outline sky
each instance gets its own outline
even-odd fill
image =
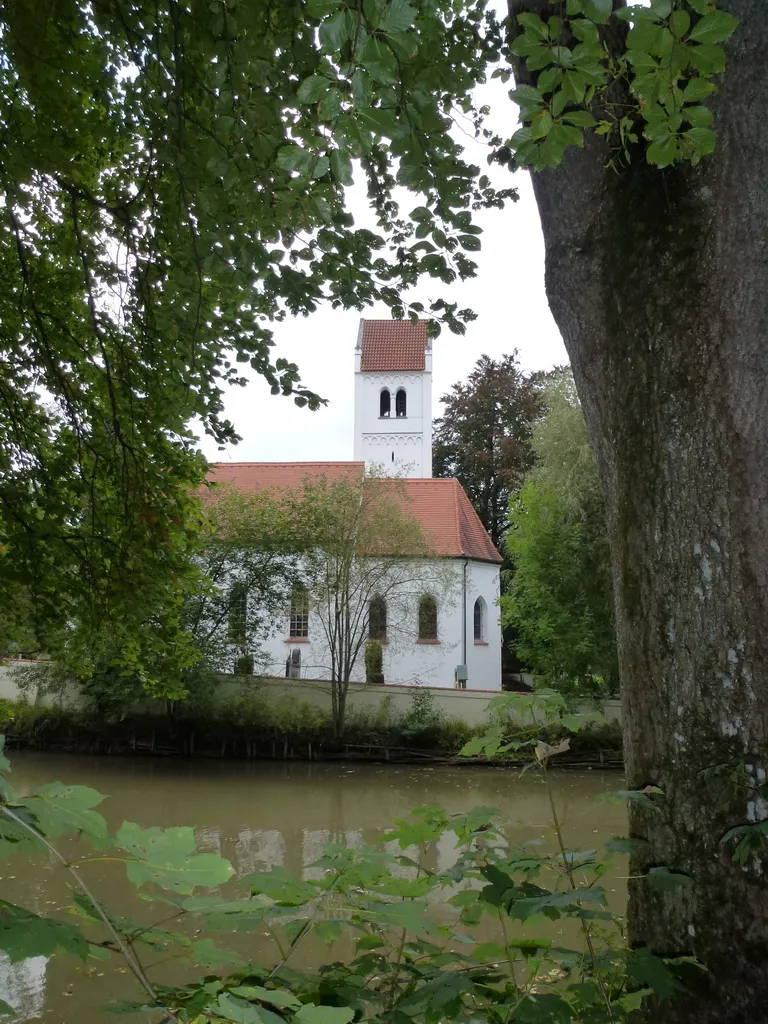
[[[440,296],[478,313],[462,338],[445,329],[433,343],[433,415],[440,415],[439,399],[457,382],[465,380],[481,354],[497,358],[516,349],[524,370],[546,369],[568,361],[561,337],[550,313],[544,289],[544,248],[538,213],[528,172],[513,174],[496,166],[486,171],[497,187],[518,187],[519,202],[507,204],[504,210],[477,212],[475,221],[483,230],[481,251],[471,254],[478,266],[475,278],[448,287],[428,277],[408,295],[427,304]],[[354,352],[360,318],[389,318],[388,308],[379,304],[364,311],[336,311],[323,307],[308,317],[291,317],[274,326],[275,347],[272,358],[283,356],[298,364],[303,383],[329,401],[317,411],[297,407],[290,397],[272,396],[265,382],[252,373],[248,386],[230,388],[225,397],[225,414],[234,424],[243,441],[222,450],[204,435],[199,444],[209,461],[332,461],[353,459]],[[497,117],[490,123],[508,138],[516,128],[516,109],[506,94],[507,87],[497,80],[483,88],[482,101],[490,103]],[[358,224],[365,223],[368,214],[359,172],[349,194],[349,207]],[[466,140],[471,159],[485,168],[487,153]],[[403,194],[403,210],[419,205],[417,198]]]

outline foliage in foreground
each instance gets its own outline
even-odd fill
[[[684,959],[671,961],[624,946],[620,919],[609,910],[601,879],[611,867],[610,856],[626,853],[632,842],[620,838],[607,843],[607,853],[568,849],[552,795],[554,852],[536,843],[518,845],[509,837],[496,809],[484,807],[451,816],[435,806],[420,807],[382,837],[393,849],[329,847],[316,863],[311,878],[298,878],[279,867],[241,879],[239,891],[220,890],[234,872],[218,854],[196,852],[192,828],[145,828],[126,822],[112,835],[97,808],[103,797],[91,789],[54,783],[25,798],[14,792],[7,778],[9,763],[1,758],[0,851],[4,856],[50,854],[71,878],[74,917],[40,916],[5,901],[0,946],[13,962],[35,955],[70,954],[83,959],[120,955],[142,989],[142,999],[131,1008],[160,1011],[167,1022],[283,1024],[349,1024],[353,1020],[385,1023],[489,1020],[492,1024],[581,1021],[587,1024],[623,1020],[651,994],[663,997],[677,991],[694,965]],[[88,883],[89,862],[102,859],[108,849],[110,857],[124,862],[128,878],[155,907],[158,925],[113,915]],[[276,947],[271,963],[247,963],[227,947],[227,936],[268,931]],[[354,951],[315,970],[302,970],[291,961],[309,936]],[[174,960],[191,965],[192,982],[174,986],[144,966],[145,953],[161,948],[163,963]],[[557,751],[531,735],[520,741],[548,787],[547,760]],[[540,925],[571,921],[580,940],[568,945],[542,936]],[[440,870],[434,856],[436,843],[451,837],[455,843],[455,862]],[[529,712],[549,718],[554,704],[545,697],[526,698]],[[627,796],[653,803],[652,794],[621,794]],[[176,916],[169,928],[169,904]],[[183,927],[190,920],[195,938]]]
[[[548,413],[534,426],[532,444],[536,460],[518,495],[511,502],[507,551],[513,566],[508,587],[501,599],[502,622],[515,630],[515,651],[523,662],[549,682],[567,691],[585,694],[602,692],[618,683],[618,672],[613,605],[613,587],[605,512],[596,461],[569,369],[549,383],[544,395]]]

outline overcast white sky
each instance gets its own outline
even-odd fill
[[[474,279],[449,287],[426,277],[411,297],[426,304],[441,295],[479,314],[462,338],[444,330],[433,346],[433,375],[434,415],[439,415],[438,399],[457,381],[464,380],[481,354],[497,357],[518,348],[522,365],[526,370],[543,369],[568,361],[560,335],[550,313],[544,290],[544,254],[539,219],[528,174],[519,172],[513,176],[496,168],[490,175],[499,188],[514,184],[520,192],[520,202],[508,204],[504,211],[486,211],[476,215],[478,225],[483,228],[481,252],[471,254],[479,268]],[[212,461],[287,461],[350,460],[353,454],[354,349],[360,317],[389,317],[387,307],[372,307],[363,313],[322,309],[307,318],[292,318],[275,326],[275,358],[282,355],[298,364],[304,383],[327,399],[329,404],[314,412],[296,407],[291,398],[271,395],[265,383],[254,375],[248,387],[229,389],[224,406],[243,440],[221,452],[210,438],[200,438],[204,454]],[[497,115],[495,123],[508,138],[515,129],[516,109],[498,80],[484,89],[483,101],[491,100]],[[365,196],[357,180],[351,191],[350,208],[359,223],[366,219]],[[487,153],[479,149],[471,153],[472,159],[485,168]],[[406,212],[418,204],[417,198],[405,195],[403,208]],[[510,119],[502,126],[498,118]]]

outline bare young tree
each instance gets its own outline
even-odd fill
[[[385,634],[389,644],[413,635],[411,606],[418,593],[445,591],[452,566],[433,559],[429,541],[416,518],[409,511],[406,490],[400,480],[365,478],[354,481],[314,481],[306,483],[301,499],[305,526],[312,538],[312,547],[305,552],[304,559],[310,608],[315,614],[326,645],[331,689],[334,736],[343,735],[348,689],[366,642],[371,638],[370,619],[371,605],[386,610]],[[374,627],[374,634],[381,633],[381,619]]]

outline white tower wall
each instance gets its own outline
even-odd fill
[[[365,462],[366,470],[377,469],[385,474],[414,478],[432,478],[432,354],[429,348],[425,354],[425,371],[389,371],[365,372],[360,370],[361,355],[359,347],[356,351],[355,382],[355,425],[354,460]],[[396,416],[396,395],[401,388],[406,394],[406,416]],[[381,393],[385,388],[390,392],[390,412],[387,417],[380,414]]]

